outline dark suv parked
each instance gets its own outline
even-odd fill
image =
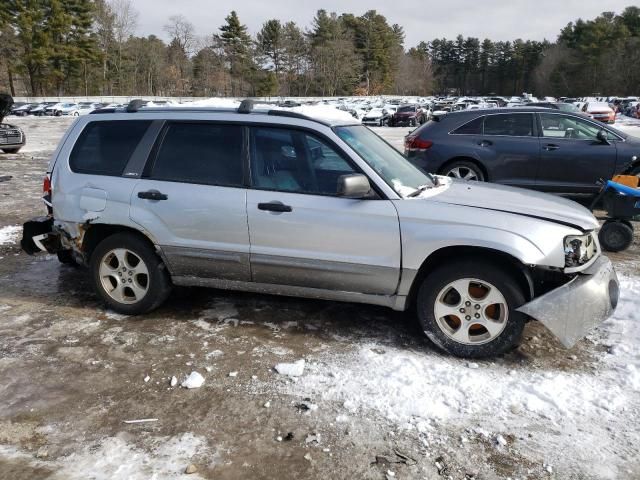
[[[557,193],[574,194],[591,194],[599,192],[598,179],[608,179],[624,170],[630,170],[633,175],[640,175],[640,140],[579,114],[554,110],[528,107],[515,109],[493,109],[456,112],[436,117],[407,136],[405,140],[405,154],[413,164],[426,171],[469,180],[487,181]]]

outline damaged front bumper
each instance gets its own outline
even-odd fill
[[[616,308],[619,296],[619,282],[611,261],[605,256],[600,256],[592,265],[565,284],[543,295],[524,305],[517,310],[539,321],[549,329],[560,341],[566,348],[570,348],[582,338],[593,328],[608,318]]]

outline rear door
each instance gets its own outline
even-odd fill
[[[489,181],[503,184],[530,188],[534,188],[536,179],[540,149],[539,139],[536,135],[536,130],[534,114],[525,112],[519,113],[490,114],[485,117],[482,137],[478,144],[478,154],[489,171]]]
[[[244,186],[244,130],[242,126],[212,122],[167,122],[141,179],[135,186],[131,200],[130,218],[149,232],[162,249],[173,275],[245,281],[250,281],[249,254],[249,241],[246,210],[246,190]]]
[[[614,174],[617,156],[616,137],[610,134],[611,140],[607,143],[600,142],[597,138],[597,134],[602,128],[593,122],[573,116],[560,113],[539,113],[540,127],[541,155],[537,181],[537,188],[544,191],[563,193],[595,193],[599,192],[598,180],[611,178]]]
[[[391,201],[374,195],[368,199],[350,199],[337,196],[337,181],[340,176],[360,172],[336,147],[323,138],[303,130],[283,128],[253,127],[250,150],[252,188],[248,191],[247,208],[251,242],[251,265],[254,282],[372,294],[394,294],[397,288],[400,271],[400,233],[397,212]]]

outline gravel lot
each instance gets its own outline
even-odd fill
[[[198,470],[185,478],[228,479],[246,478],[469,479],[599,479],[640,478],[640,334],[636,326],[640,316],[640,237],[626,253],[613,257],[622,281],[623,295],[616,315],[570,351],[564,350],[539,324],[528,324],[523,347],[502,358],[472,363],[442,355],[422,337],[412,316],[376,307],[200,289],[176,289],[164,308],[132,319],[106,311],[93,292],[86,271],[61,265],[53,256],[27,256],[18,248],[20,229],[10,228],[44,212],[39,197],[47,160],[72,118],[9,118],[27,133],[28,145],[18,155],[0,155],[0,174],[14,177],[0,184],[0,441],[0,479],[119,479],[180,478],[190,463]],[[295,377],[277,374],[274,365],[305,359],[304,375]],[[205,376],[205,385],[195,390],[180,388],[179,383],[193,370]],[[375,129],[399,148],[408,129]],[[158,421],[128,424],[123,421],[154,418]],[[178,378],[178,386],[169,386],[172,375]]]

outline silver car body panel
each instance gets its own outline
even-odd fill
[[[63,245],[77,249],[89,224],[119,225],[140,231],[154,243],[170,270],[174,283],[384,305],[399,310],[407,309],[407,298],[414,279],[428,257],[444,248],[462,246],[490,249],[505,253],[526,265],[565,269],[564,237],[596,229],[597,223],[591,214],[573,202],[538,193],[504,187],[455,182],[446,179],[416,198],[402,198],[327,125],[299,118],[217,112],[180,111],[178,107],[174,111],[103,114],[81,117],[72,125],[54,153],[50,166],[53,195],[53,215],[56,227],[64,232]],[[78,174],[69,169],[69,154],[82,129],[90,122],[154,119],[151,129],[158,132],[162,122],[172,120],[194,120],[304,128],[331,139],[369,179],[382,198],[357,200],[326,196],[157,181],[141,178],[142,159],[151,147],[152,133],[134,154],[122,177]],[[558,328],[564,316],[555,314],[556,325],[541,312],[548,294],[580,302],[589,294],[599,298],[587,304],[597,311],[593,318],[601,319],[608,313],[601,308],[610,297],[593,281],[595,268],[608,260],[603,257],[564,286],[521,307],[538,316],[566,343],[572,342],[572,332],[583,331],[574,324],[563,332]],[[292,212],[259,211],[257,203],[275,201],[292,206]],[[155,189],[167,194],[170,201],[139,200],[137,192]],[[580,310],[585,317],[592,310]]]
[[[256,190],[249,190],[247,204],[248,221],[251,238],[251,260],[253,281],[260,283],[269,283],[358,292],[370,294],[395,294],[398,285],[401,265],[401,247],[398,214],[392,202],[387,200],[356,200],[336,197]],[[281,202],[291,207],[291,212],[275,212],[259,210],[258,203]]]
[[[618,297],[618,279],[611,262],[606,256],[600,256],[597,261],[581,274],[576,276],[567,283],[547,293],[520,307],[518,311],[523,313],[543,323],[560,341],[566,348],[570,348],[593,328],[609,317],[617,305]]]

